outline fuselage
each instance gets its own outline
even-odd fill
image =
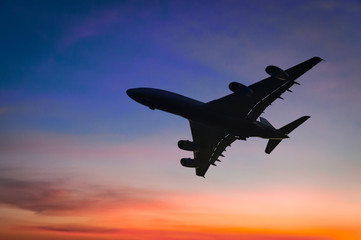
[[[277,139],[287,138],[287,135],[278,132],[277,130],[257,121],[251,122],[246,120],[215,112],[204,107],[205,103],[171,92],[163,90],[151,88],[136,88],[127,90],[128,96],[139,103],[149,107],[152,110],[157,109],[177,115],[181,116],[189,120],[214,127],[216,130],[228,133],[243,138],[254,136]]]
[[[139,103],[149,107],[151,110],[158,109],[164,111],[184,117],[188,119],[194,118],[198,113],[199,109],[204,103],[181,95],[171,92],[163,90],[150,88],[135,88],[127,90],[128,96]]]

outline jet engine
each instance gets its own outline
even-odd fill
[[[180,162],[183,167],[196,168],[200,166],[200,161],[195,160],[190,158],[182,158]]]
[[[253,90],[246,86],[240,83],[236,82],[232,82],[229,84],[229,88],[232,92],[237,93],[241,95],[249,96],[252,95],[253,91]]]
[[[178,141],[178,147],[183,150],[190,151],[198,151],[199,149],[196,143],[193,142],[188,140],[182,140]]]
[[[277,79],[282,80],[284,81],[288,79],[289,75],[283,70],[280,68],[276,66],[270,65],[271,66],[267,66],[265,70],[270,76]]]

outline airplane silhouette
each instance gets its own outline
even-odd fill
[[[222,152],[236,140],[245,140],[249,137],[258,137],[269,139],[265,151],[268,155],[283,139],[288,138],[288,134],[308,119],[311,116],[304,116],[278,129],[274,128],[265,118],[259,117],[268,106],[278,98],[283,99],[280,95],[286,91],[292,92],[290,89],[294,84],[299,85],[295,80],[323,60],[317,56],[310,59],[286,70],[270,65],[264,70],[271,76],[249,86],[236,82],[231,82],[228,87],[233,93],[224,97],[205,103],[171,92],[163,90],[151,88],[138,88],[128,89],[127,93],[129,97],[153,110],[157,109],[184,117],[189,120],[193,141],[181,140],[178,143],[178,147],[183,150],[192,151],[195,159],[187,158],[181,158],[181,165],[185,167],[195,168],[196,175],[204,177],[210,165],[214,165],[220,156],[224,157]]]

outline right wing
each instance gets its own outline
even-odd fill
[[[236,137],[231,135],[220,132],[215,131],[215,129],[205,125],[196,122],[190,121],[190,124],[193,140],[199,147],[199,150],[194,152],[194,160],[200,161],[200,166],[196,168],[196,175],[204,177],[210,165],[215,165],[215,163],[218,159],[222,154],[228,146],[237,139]]]

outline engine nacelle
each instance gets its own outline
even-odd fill
[[[253,91],[253,90],[246,86],[240,83],[236,82],[231,82],[229,85],[229,89],[233,92],[238,94],[248,96],[252,95]]]
[[[198,151],[199,149],[197,144],[191,141],[187,140],[182,140],[178,141],[178,147],[183,150],[190,151]]]
[[[196,168],[200,166],[200,161],[195,160],[190,158],[182,158],[180,161],[180,162],[183,167]]]
[[[267,66],[265,70],[270,76],[277,79],[282,80],[284,81],[288,79],[289,75],[283,70],[280,68],[276,66],[270,65],[271,66]]]

